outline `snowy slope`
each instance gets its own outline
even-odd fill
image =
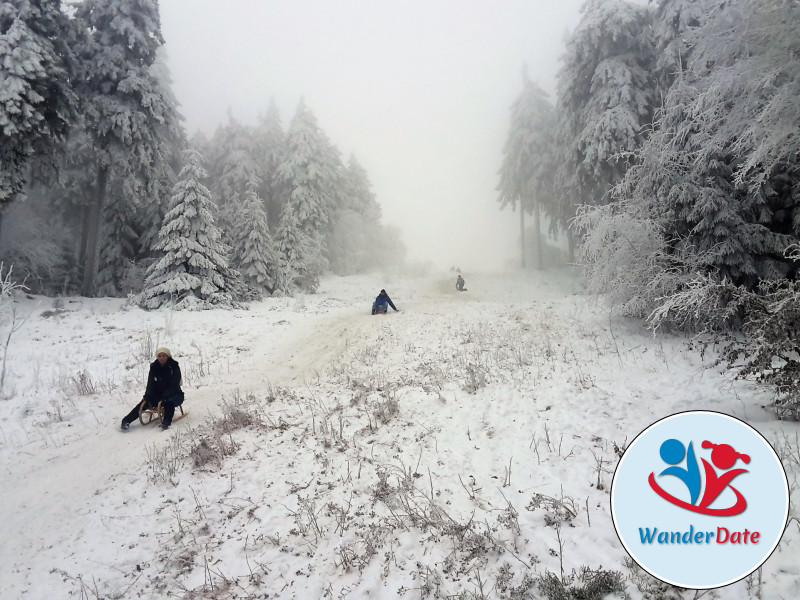
[[[662,416],[686,409],[713,409],[742,418],[761,431],[782,454],[790,483],[796,486],[800,465],[797,424],[774,420],[765,392],[706,367],[679,337],[654,337],[634,322],[611,318],[597,299],[583,295],[576,274],[567,270],[529,274],[465,274],[469,293],[456,293],[454,272],[412,281],[393,277],[328,278],[317,295],[265,300],[241,311],[145,312],[117,300],[21,299],[18,313],[31,315],[9,345],[8,374],[0,409],[0,535],[0,598],[293,598],[546,597],[547,589],[536,586],[546,572],[568,575],[584,566],[619,572],[629,597],[693,598],[629,570],[609,513],[609,485],[620,451],[641,429]],[[148,364],[157,345],[168,345],[183,369],[189,416],[167,432],[136,424],[126,433],[119,431],[119,420],[141,397]],[[800,598],[799,526],[793,519],[778,549],[755,576],[704,596],[724,598]],[[402,312],[370,317],[369,305],[384,286]]]

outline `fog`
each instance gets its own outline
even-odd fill
[[[555,79],[565,34],[578,24],[581,0],[523,0],[488,2],[481,0],[413,0],[402,3],[362,0],[280,2],[257,0],[160,0],[162,27],[175,94],[189,134],[199,130],[210,136],[227,118],[228,110],[239,121],[253,125],[274,97],[286,129],[302,97],[345,160],[352,152],[367,171],[386,223],[400,227],[411,260],[432,261],[439,267],[459,266],[466,271],[497,267],[517,256],[518,221],[514,212],[498,210],[496,186],[509,119],[509,107],[522,88],[521,70],[525,64],[532,79],[555,98]]]

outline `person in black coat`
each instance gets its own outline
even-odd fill
[[[170,350],[164,347],[156,348],[156,359],[150,366],[146,389],[143,399],[151,407],[155,408],[161,401],[163,408],[163,419],[161,425],[161,429],[167,429],[171,424],[176,407],[182,404],[184,399],[184,394],[181,388],[182,378],[179,363],[172,358]],[[126,431],[132,422],[139,418],[140,401],[122,420],[121,428]]]

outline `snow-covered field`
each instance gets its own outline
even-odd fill
[[[11,338],[0,410],[0,599],[105,598],[600,598],[612,588],[611,598],[800,598],[800,511],[795,498],[800,469],[797,423],[777,421],[768,409],[766,392],[711,369],[679,337],[653,336],[636,323],[613,318],[597,299],[583,294],[577,274],[567,269],[540,273],[465,274],[468,293],[456,293],[454,272],[422,279],[370,276],[325,279],[318,295],[268,299],[241,311],[145,312],[119,300],[21,298],[17,314],[30,317]],[[619,453],[642,429],[662,416],[689,409],[710,409],[735,415],[758,429],[780,452],[793,490],[792,518],[781,543],[759,573],[715,592],[676,591],[632,568],[612,526],[608,491]],[[182,367],[189,415],[166,432],[152,426],[119,431],[120,420],[141,397],[154,348],[166,344]],[[383,286],[402,312],[370,317],[369,304]],[[602,571],[562,586],[547,573],[566,578],[585,567]]]

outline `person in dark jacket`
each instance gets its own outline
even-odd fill
[[[150,365],[146,389],[143,399],[151,407],[155,408],[161,400],[163,408],[163,419],[161,425],[161,429],[168,429],[171,424],[176,407],[182,404],[184,399],[184,394],[181,388],[182,378],[179,363],[172,358],[170,350],[165,347],[156,348],[156,360]],[[140,401],[122,420],[121,428],[126,431],[132,422],[139,418]]]
[[[459,291],[467,291],[465,287],[465,281],[460,273],[459,272],[457,279],[456,285],[456,289]]]
[[[379,294],[376,298],[373,304],[372,309],[372,314],[385,313],[388,311],[387,305],[389,306],[397,312],[400,309],[397,309],[385,290],[386,289],[382,289]]]

